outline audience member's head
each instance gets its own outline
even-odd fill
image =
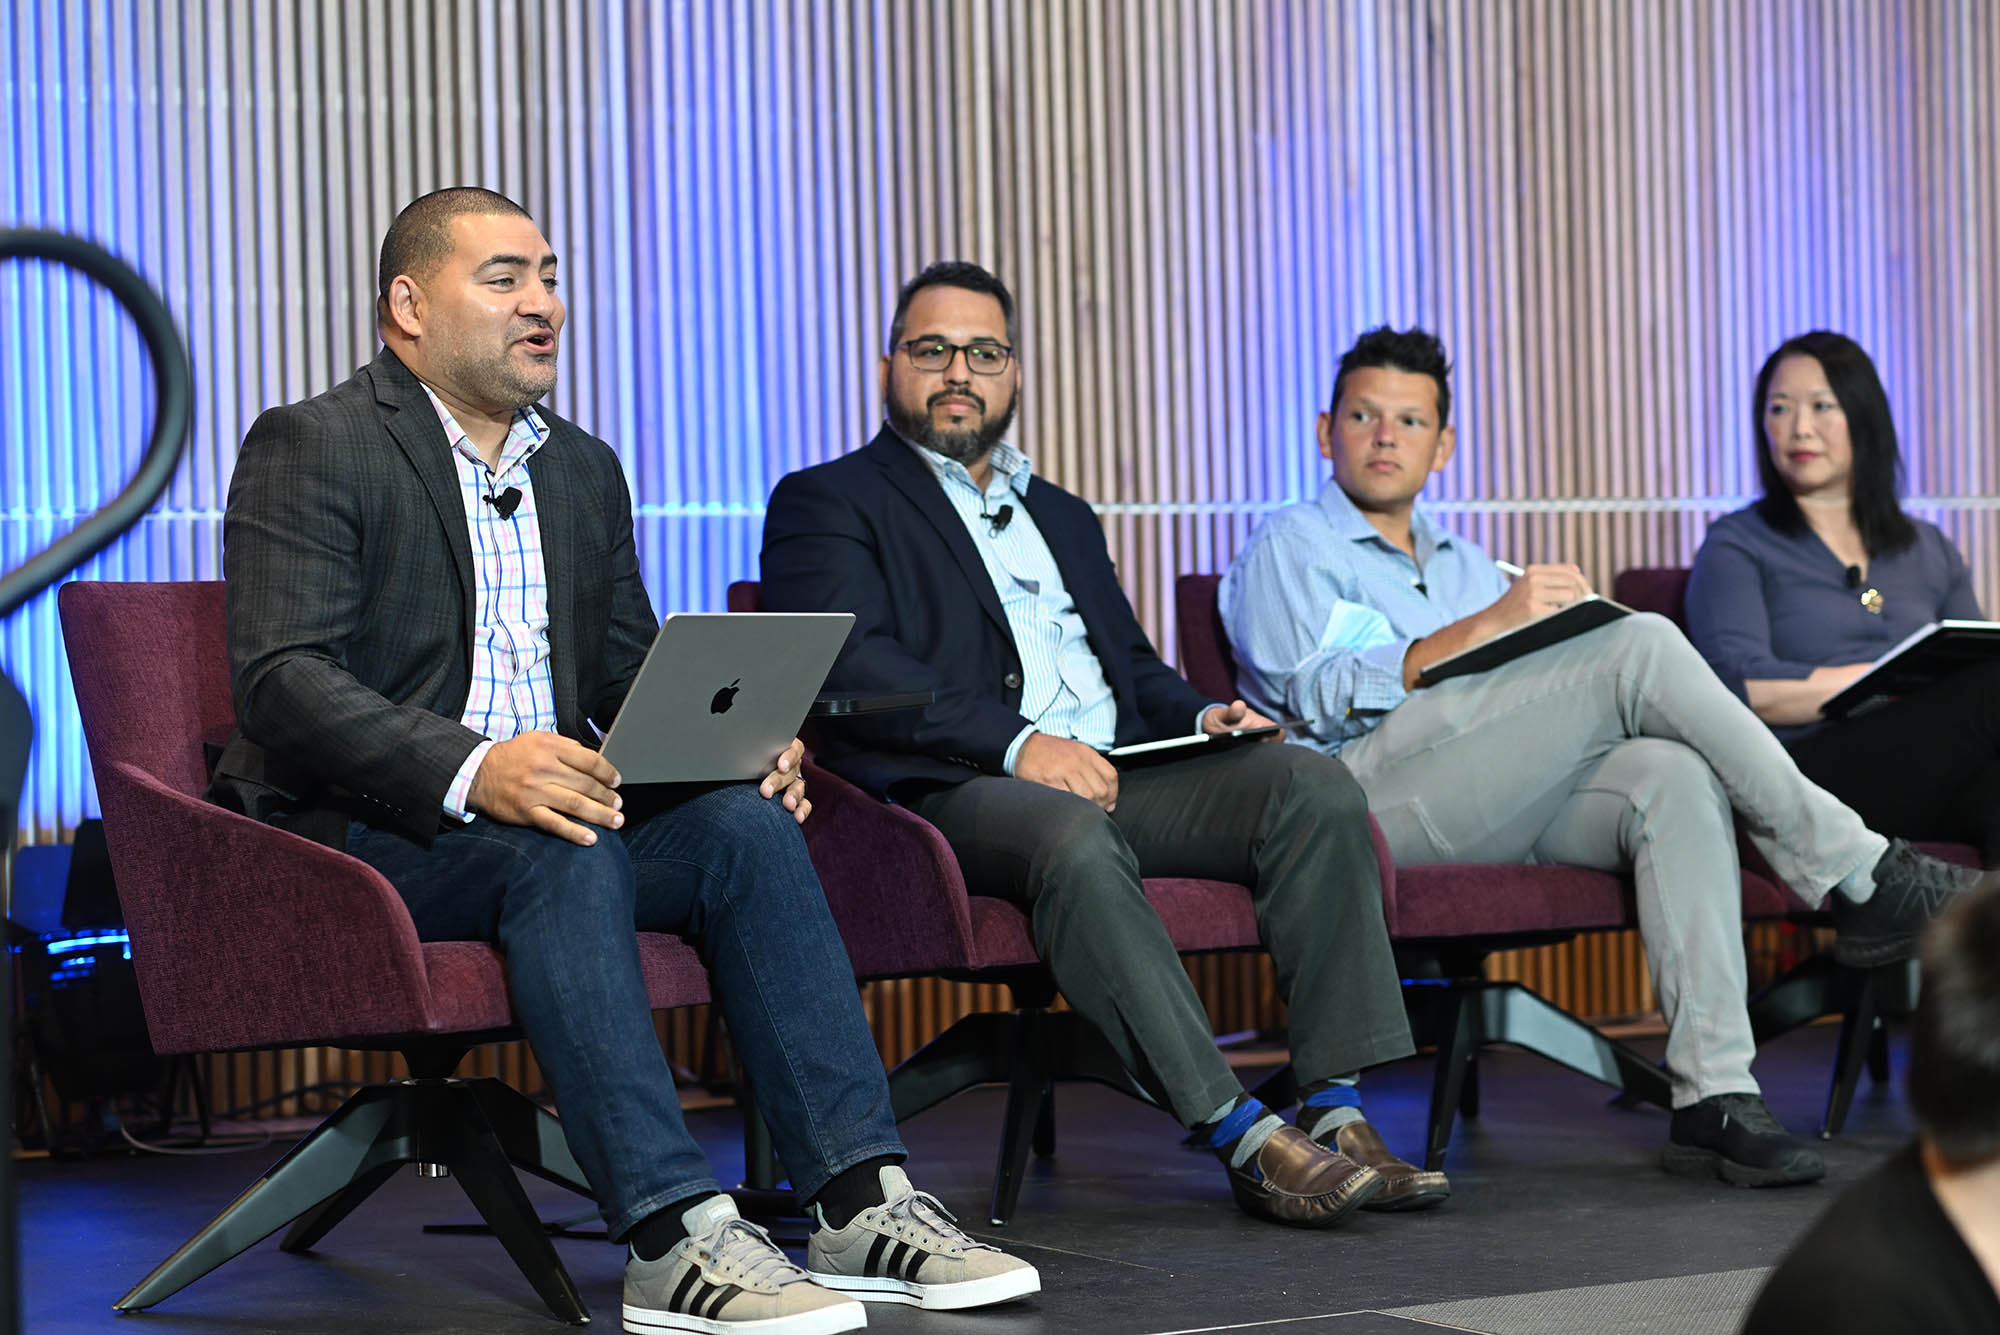
[[[1914,540],[1915,531],[1900,507],[1902,462],[1888,399],[1872,361],[1859,345],[1842,334],[1820,330],[1791,337],[1770,354],[1757,376],[1753,401],[1754,440],[1763,495],[1757,507],[1769,523],[1786,532],[1803,532],[1806,523],[1798,501],[1804,496],[1846,501],[1864,545],[1872,556],[1894,551]]]
[[[1015,301],[1004,283],[979,265],[961,260],[931,264],[901,288],[891,322],[888,345],[879,367],[885,411],[890,423],[907,439],[970,467],[982,460],[1007,432],[1017,409],[1020,376]]]
[[[1908,1080],[1909,1098],[1919,1132],[1953,1170],[1963,1170],[2000,1158],[2000,888],[1976,895],[1944,917],[1931,929],[1923,953],[1921,993],[1913,1026]]]
[[[1455,430],[1449,424],[1449,358],[1437,336],[1419,328],[1398,332],[1384,325],[1363,333],[1340,360],[1329,407],[1317,420],[1319,452],[1332,463],[1335,481],[1359,509],[1370,512],[1398,513],[1407,511],[1432,474],[1444,468],[1455,448]]]
[[[539,401],[554,387],[564,307],[556,292],[557,258],[530,215],[515,202],[489,190],[459,186],[419,197],[400,212],[383,238],[378,267],[377,325],[386,345],[417,375],[450,400],[500,415]]]

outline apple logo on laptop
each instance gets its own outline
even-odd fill
[[[727,712],[733,705],[740,681],[740,676],[728,686],[717,690],[710,703],[711,714],[721,714]]]

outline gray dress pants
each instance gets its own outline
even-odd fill
[[[1634,874],[1640,929],[1669,1030],[1667,1058],[1677,1108],[1723,1092],[1756,1092],[1741,923],[1740,879],[1732,811],[1781,879],[1811,903],[1852,872],[1874,866],[1887,844],[1835,798],[1805,779],[1776,737],[1716,677],[1673,623],[1640,613],[1485,673],[1456,678],[1414,693],[1340,753],[1368,796],[1398,864],[1555,862]]]
[[[952,843],[971,892],[1012,899],[1031,913],[1037,948],[1071,1005],[1102,1031],[1129,1070],[1186,1125],[1192,1126],[1243,1089],[1213,1041],[1213,1029],[1162,922],[1142,894],[1142,876],[1177,876],[1234,881],[1251,886],[1261,937],[1274,962],[1281,995],[1289,1005],[1293,1062],[1301,1083],[1356,1071],[1414,1051],[1382,912],[1380,878],[1361,790],[1340,761],[1294,746],[1266,743],[1125,771],[1112,814],[1076,794],[1013,778],[984,776],[909,803]]]

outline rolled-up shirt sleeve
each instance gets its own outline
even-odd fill
[[[1335,747],[1366,732],[1376,716],[1396,707],[1405,697],[1402,662],[1411,640],[1399,637],[1380,610],[1341,596],[1352,577],[1339,551],[1307,534],[1276,529],[1261,534],[1224,578],[1220,610],[1238,662],[1239,683],[1245,699],[1269,715],[1277,710],[1309,720],[1305,733],[1320,744]]]
[[[1731,535],[1711,530],[1694,560],[1686,595],[1686,621],[1689,638],[1719,677],[1740,698],[1747,699],[1746,680],[1798,680],[1809,676],[1818,665],[1779,657],[1772,644],[1772,622],[1764,591],[1764,573],[1756,554]]]

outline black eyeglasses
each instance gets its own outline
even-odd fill
[[[960,345],[937,339],[912,339],[899,344],[913,369],[926,372],[942,371],[948,368],[956,355],[962,352],[970,370],[978,374],[992,376],[1002,374],[1009,364],[1013,350],[1005,345],[988,341]]]

